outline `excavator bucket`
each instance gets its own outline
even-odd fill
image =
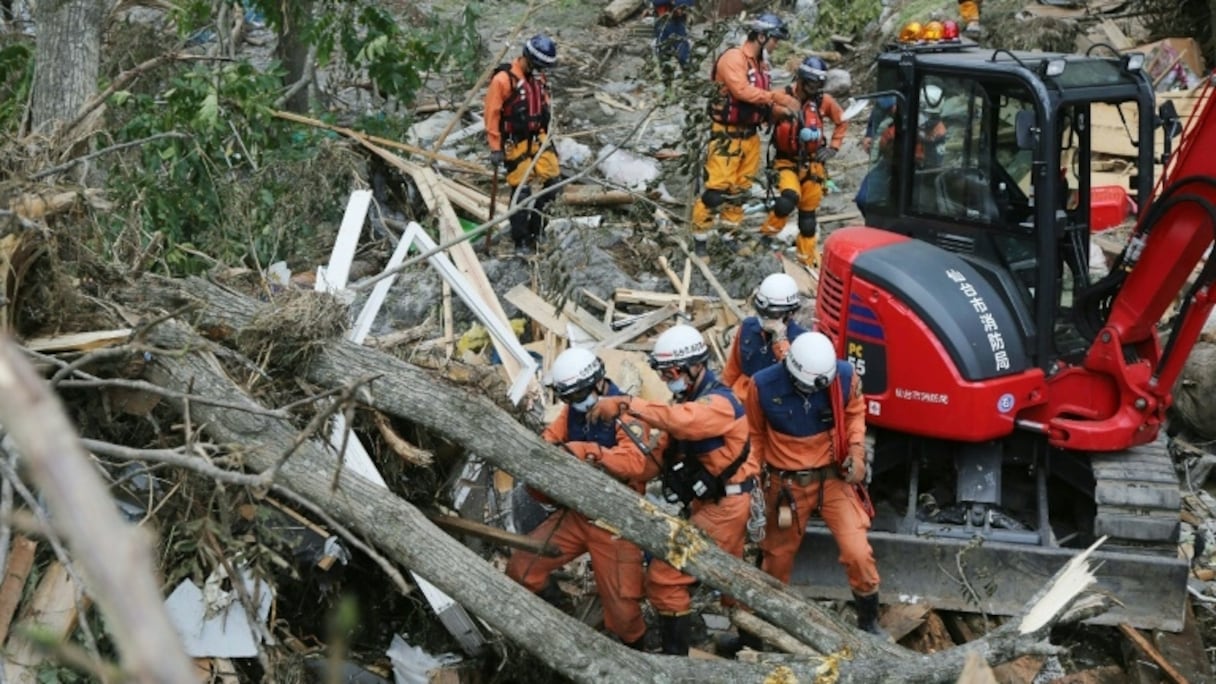
[[[1073,550],[986,541],[982,543],[956,539],[918,537],[873,531],[868,536],[880,569],[882,598],[887,603],[925,603],[937,609],[1007,616],[1021,614],[1029,601],[1077,551]],[[1181,632],[1187,593],[1188,564],[1183,558],[1127,553],[1099,548],[1093,558],[1098,583],[1092,590],[1114,598],[1113,608],[1087,622],[1111,626],[1126,622],[1138,628]],[[849,600],[850,590],[838,560],[839,552],[829,531],[818,521],[811,523],[795,563],[791,587],[806,598]]]

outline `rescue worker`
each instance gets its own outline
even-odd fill
[[[798,235],[795,242],[798,257],[804,264],[814,267],[818,265],[818,255],[816,250],[817,210],[825,193],[827,174],[826,163],[838,153],[847,131],[843,109],[831,95],[822,91],[827,79],[827,65],[820,57],[810,55],[798,66],[796,84],[787,88],[787,93],[797,97],[799,102],[796,116],[775,122],[770,143],[775,151],[774,167],[777,172],[778,195],[761,230],[762,240],[769,246],[785,226],[789,215],[798,209]],[[833,124],[830,140],[824,126],[828,120]]]
[[[690,325],[677,325],[663,332],[656,340],[649,362],[664,379],[676,402],[671,405],[630,397],[609,396],[600,400],[591,415],[605,421],[624,414],[635,417],[667,434],[657,453],[662,453],[663,481],[668,500],[677,499],[691,511],[690,522],[700,528],[724,551],[742,558],[754,496],[759,500],[757,479],[760,465],[749,445],[747,420],[741,403],[729,388],[719,382],[707,365],[709,350],[700,332]],[[647,573],[646,597],[659,615],[663,654],[688,655],[691,626],[691,602],[689,588],[696,580],[657,557],[650,562]]]
[[[897,110],[897,98],[893,95],[883,95],[875,99],[874,106],[869,116],[861,145],[870,158],[870,168],[861,183],[855,196],[855,202],[868,222],[867,211],[871,204],[886,205],[889,201],[892,158],[883,154],[882,146],[874,144],[888,128],[893,128]]]
[[[652,0],[656,18],[654,26],[655,36],[655,50],[660,62],[664,63],[673,56],[682,67],[687,67],[690,59],[691,49],[687,28],[688,12],[695,5],[695,0]]]
[[[573,510],[559,509],[528,534],[531,538],[552,545],[561,551],[557,557],[545,557],[521,550],[513,550],[507,566],[507,575],[552,603],[561,591],[551,582],[550,573],[585,553],[589,554],[607,629],[629,647],[641,650],[646,629],[640,602],[644,593],[643,554],[638,546],[593,523],[585,516]],[[573,348],[562,352],[553,363],[551,384],[565,405],[558,416],[543,432],[543,439],[564,448],[575,457],[598,467],[640,494],[644,493],[646,482],[658,474],[658,464],[643,452],[624,430],[629,430],[643,445],[650,439],[649,428],[634,419],[596,421],[588,413],[602,397],[621,396],[621,391],[605,374],[604,363],[589,350]],[[550,503],[543,494],[534,491],[533,496],[545,503]]]
[[[522,54],[513,61],[499,66],[490,81],[484,103],[484,119],[492,166],[506,165],[506,181],[520,206],[531,198],[531,209],[517,212],[509,218],[510,232],[517,254],[524,256],[534,254],[545,225],[544,209],[555,198],[555,191],[550,188],[558,181],[560,173],[558,156],[551,146],[542,151],[526,179],[525,172],[546,141],[551,118],[550,95],[546,72],[557,63],[556,43],[546,34],[537,34],[524,42]],[[541,191],[533,196],[533,186],[541,186]]]
[[[760,167],[761,155],[759,128],[774,116],[787,116],[798,109],[798,100],[787,92],[770,90],[771,80],[766,55],[780,41],[790,36],[783,20],[771,13],[763,13],[749,24],[747,38],[740,46],[729,48],[719,56],[712,67],[710,79],[718,84],[719,94],[710,100],[711,135],[706,153],[704,190],[694,205],[692,216],[695,254],[704,259],[708,254],[708,239],[717,219],[722,225],[721,239],[733,252],[742,250],[735,236],[744,217],[742,201]]]
[[[965,25],[965,33],[973,37],[977,37],[982,34],[982,28],[980,22],[980,8],[981,0],[958,0],[958,6],[960,17]]]
[[[753,302],[757,315],[745,318],[740,325],[732,344],[721,379],[740,397],[745,383],[740,383],[741,379],[750,377],[760,370],[781,361],[788,351],[791,339],[806,331],[791,318],[802,307],[797,285],[793,278],[784,273],[774,273],[764,279],[753,295]]]
[[[941,112],[944,98],[944,93],[938,85],[926,84],[921,88],[920,107],[918,114],[917,141],[914,151],[914,157],[917,168],[936,168],[942,165],[945,154],[945,144],[948,131]],[[893,159],[898,152],[895,148],[896,125],[893,120],[879,138],[879,153],[882,158]]]
[[[867,535],[871,520],[857,488],[866,478],[865,429],[865,407],[860,380],[850,363],[838,359],[831,341],[819,332],[807,332],[794,339],[783,363],[770,366],[752,376],[745,403],[754,445],[765,466],[765,490],[767,525],[761,546],[763,570],[788,584],[809,516],[820,516],[835,538],[855,601],[859,629],[878,635],[884,635],[878,624],[879,576]]]

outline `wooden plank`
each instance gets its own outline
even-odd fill
[[[1150,659],[1167,679],[1175,684],[1188,684],[1188,679],[1184,676],[1158,651],[1156,647],[1135,628],[1127,623],[1119,623],[1118,628],[1139,651]]]
[[[670,304],[662,308],[646,314],[626,328],[602,340],[594,346],[596,350],[615,347],[639,337],[676,314],[678,310],[675,305]]]
[[[534,292],[525,284],[521,283],[514,287],[504,295],[504,299],[516,307],[524,314],[543,327],[557,335],[564,337],[568,335],[567,326],[570,322],[567,316],[555,310],[554,306],[547,302]]]
[[[1152,634],[1152,641],[1162,656],[1169,660],[1184,677],[1193,682],[1213,682],[1213,671],[1205,649],[1205,644],[1197,623],[1191,602],[1187,601],[1184,613],[1184,626],[1181,632],[1175,633],[1155,629]]]
[[[450,532],[472,535],[510,548],[524,550],[541,556],[556,557],[561,555],[561,550],[541,540],[535,539],[471,520],[454,516],[428,512],[427,517],[438,526]]]
[[[34,556],[38,543],[22,535],[18,535],[13,538],[9,551],[6,572],[0,587],[0,645],[6,641],[13,617],[23,595],[24,588],[33,565]]]
[[[695,258],[685,243],[681,242],[680,247],[687,257],[692,260],[715,292],[718,294],[726,308],[739,322],[747,317],[709,268],[703,259]]]
[[[1092,126],[1091,141],[1093,152],[1136,158],[1138,151],[1131,141],[1138,137],[1139,113],[1131,104],[1122,104],[1123,119],[1120,118],[1120,108],[1110,104],[1094,103],[1091,107],[1091,118]],[[1176,91],[1157,93],[1156,97],[1158,106],[1167,100],[1173,101],[1180,117],[1185,122],[1189,119],[1199,99],[1199,89],[1187,91]],[[1156,129],[1154,139],[1154,156],[1159,157],[1163,150],[1163,131]],[[1122,121],[1126,119],[1126,129]]]
[[[894,641],[898,641],[924,624],[931,607],[926,604],[918,603],[916,604],[896,604],[886,607],[880,618],[880,624],[887,633]]]
[[[673,303],[679,305],[680,295],[673,293],[664,293],[626,288],[617,288],[614,293],[614,298],[618,303],[629,304],[641,304],[653,306],[662,306]],[[715,304],[720,301],[719,297],[696,295],[687,296],[687,301],[696,304]],[[737,304],[743,304],[742,300],[735,300]]]
[[[24,342],[23,346],[30,350],[47,353],[51,352],[74,351],[85,352],[125,343],[133,332],[129,327],[111,330],[93,331],[45,337],[33,338]]]
[[[77,626],[78,613],[75,585],[64,566],[56,560],[48,566],[27,606],[22,610],[18,628],[10,637],[6,646],[7,656],[4,663],[5,681],[9,684],[36,684],[38,670],[46,658],[45,652],[20,634],[20,625],[29,625],[59,640],[66,640]],[[88,597],[81,597],[82,607],[87,607]]]
[[[957,680],[957,684],[997,684],[997,679],[992,669],[982,656],[976,652],[970,652],[967,657],[964,667]]]

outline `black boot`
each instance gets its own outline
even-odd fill
[[[625,646],[633,650],[644,652],[646,651],[645,643],[646,639],[646,635],[644,632],[643,635],[634,641],[630,642],[623,642]]]
[[[659,619],[662,643],[662,653],[673,655],[688,656],[690,644],[690,614],[674,616],[661,615]]]
[[[720,657],[729,658],[737,658],[737,654],[745,648],[760,652],[764,651],[764,644],[763,639],[744,630],[739,630],[737,635],[726,633],[719,639],[717,653]]]
[[[855,601],[859,629],[884,639],[889,639],[888,635],[881,627],[878,622],[879,610],[879,596],[877,592],[867,596],[861,596],[855,593],[853,594]]]
[[[569,597],[560,587],[556,582],[550,579],[549,583],[543,588],[537,592],[537,596],[559,610],[566,611],[571,607],[572,602]]]

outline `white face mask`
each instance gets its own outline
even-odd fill
[[[682,376],[666,382],[668,388],[674,395],[679,396],[683,394],[687,389],[687,382]]]
[[[590,410],[597,402],[599,398],[596,392],[591,392],[588,396],[581,401],[570,404],[571,408],[577,411],[585,413]]]

